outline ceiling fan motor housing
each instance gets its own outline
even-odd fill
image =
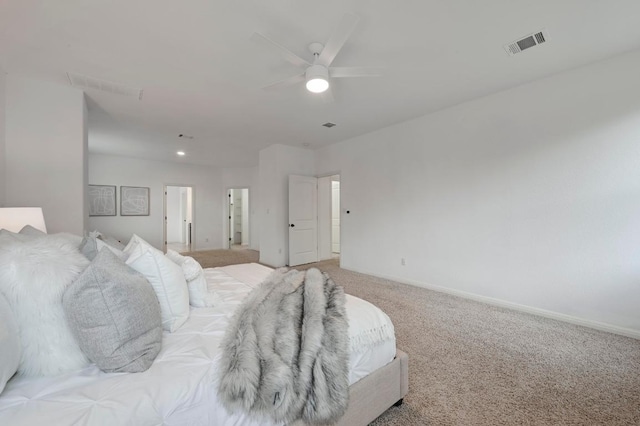
[[[307,68],[305,75],[307,83],[306,84],[307,89],[312,92],[319,93],[323,92],[327,89],[329,85],[328,81],[329,75],[327,67],[317,64],[315,64]]]

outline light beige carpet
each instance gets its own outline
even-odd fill
[[[217,250],[211,250],[187,252],[181,254],[186,256],[190,256],[197,260],[203,267],[217,267],[235,264],[250,263],[257,263],[259,259],[259,252],[254,250],[238,250],[240,249],[228,250],[221,249]]]
[[[373,425],[640,425],[640,341],[506,309],[491,306],[457,297],[341,269],[335,259],[298,268],[302,269],[314,266],[326,272],[349,293],[376,304],[390,316],[395,326],[398,346],[409,354],[409,392],[402,407],[388,409]],[[240,264],[241,254],[219,252],[199,256],[205,266],[218,265],[224,260]],[[257,252],[242,255],[246,257],[257,256]]]

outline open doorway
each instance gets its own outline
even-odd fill
[[[165,185],[165,222],[164,233],[165,249],[171,249],[181,253],[191,251],[194,246],[194,231],[195,227],[194,218],[194,191],[192,186],[182,185]]]
[[[229,249],[244,249],[248,248],[250,244],[249,223],[249,188],[234,188],[228,190],[228,235]]]
[[[331,215],[331,249],[333,258],[338,258],[340,255],[340,175],[333,175],[331,182]]]
[[[325,260],[333,258],[339,258],[341,249],[341,235],[340,179],[340,175],[335,175],[322,177],[318,178],[318,260]]]

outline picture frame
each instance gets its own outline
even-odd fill
[[[87,194],[89,206],[89,217],[104,216],[117,216],[116,191],[116,185],[98,185],[90,184],[88,190]]]
[[[150,192],[150,188],[148,187],[120,186],[120,216],[149,216]]]

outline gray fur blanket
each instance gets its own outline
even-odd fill
[[[273,272],[266,281],[250,293],[231,319],[222,344],[223,353],[220,365],[218,393],[224,405],[232,412],[240,410],[253,416],[288,423],[301,418],[308,424],[328,424],[336,422],[344,413],[348,404],[348,324],[345,309],[345,296],[342,288],[318,270],[299,271],[282,268]]]

